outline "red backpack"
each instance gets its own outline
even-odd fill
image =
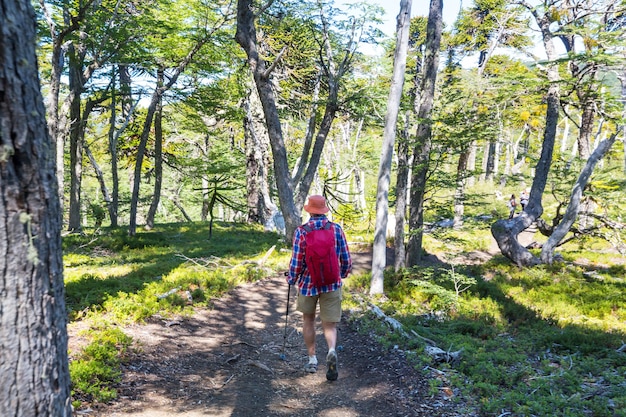
[[[340,281],[340,275],[339,260],[336,251],[335,232],[331,229],[332,224],[329,220],[321,229],[313,229],[307,224],[302,227],[306,232],[304,239],[306,243],[305,258],[306,266],[310,274],[313,285],[319,287],[333,284]]]

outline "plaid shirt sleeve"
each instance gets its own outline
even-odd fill
[[[298,278],[303,273],[304,267],[304,252],[303,248],[304,242],[304,235],[302,227],[298,227],[295,232],[293,241],[292,250],[292,255],[290,263],[289,272],[287,278],[287,282],[291,285],[297,284]]]

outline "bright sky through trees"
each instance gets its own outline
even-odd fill
[[[396,22],[396,18],[400,8],[400,0],[369,0],[369,3],[378,5],[385,9],[385,15],[382,16],[383,24],[379,27],[387,36],[391,38],[395,37]],[[451,28],[459,11],[461,0],[444,0],[443,17],[446,27]],[[421,16],[428,17],[430,0],[413,0],[412,5],[412,17]],[[343,5],[352,5],[360,2],[362,0],[336,0],[336,4],[340,7]],[[365,53],[369,53],[369,46],[365,46]],[[371,53],[376,55],[376,51],[372,50]]]

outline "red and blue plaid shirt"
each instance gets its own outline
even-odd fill
[[[310,274],[306,268],[305,257],[306,244],[304,239],[306,232],[301,224],[294,233],[293,248],[289,271],[287,281],[291,286],[297,283],[301,294],[305,296],[315,296],[322,293],[334,291],[340,288],[342,284],[341,280],[336,283],[318,288],[313,285],[311,279]],[[351,258],[344,232],[338,224],[332,223],[331,229],[334,231],[336,244],[335,246],[340,265],[340,275],[342,279],[346,278],[351,270],[352,266]],[[319,215],[311,217],[307,223],[311,229],[315,230],[323,228],[325,224],[329,221],[325,215]]]

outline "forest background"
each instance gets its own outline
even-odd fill
[[[521,267],[554,262],[554,248],[569,239],[602,238],[612,250],[623,253],[621,208],[623,204],[626,157],[623,130],[624,98],[624,2],[511,2],[494,0],[475,3],[460,12],[453,26],[443,27],[440,2],[432,2],[429,17],[412,18],[405,51],[407,57],[396,121],[389,123],[389,92],[397,83],[390,68],[398,62],[401,43],[383,38],[376,28],[381,9],[364,3],[342,10],[324,2],[269,2],[266,9],[245,1],[233,2],[43,2],[35,5],[39,25],[38,54],[50,135],[56,147],[56,167],[66,229],[71,233],[106,226],[126,229],[132,239],[140,226],[150,230],[162,223],[208,221],[211,236],[214,220],[255,223],[291,235],[308,193],[323,193],[330,201],[334,219],[349,228],[359,225],[364,236],[375,235],[394,246],[398,268],[416,265],[426,254],[421,246],[424,232],[444,223],[459,229],[478,220],[490,222],[493,235],[506,258]],[[517,234],[534,224],[550,237],[540,254],[518,244]],[[530,190],[528,209],[507,221],[508,196]],[[386,190],[379,183],[384,164],[380,155],[389,154],[395,186]],[[379,56],[363,55],[358,46],[363,43],[380,43],[385,53]],[[392,209],[397,227],[387,227],[387,210],[376,210],[382,195]],[[535,58],[533,30],[538,33],[547,57]],[[460,61],[475,58],[475,66],[463,66]],[[516,52],[496,55],[503,47]]]
[[[404,246],[405,222],[410,230],[406,255],[396,246],[397,259],[414,264],[422,257],[421,238],[423,226],[449,217],[457,227],[487,184],[494,201],[479,214],[501,217],[509,197],[538,184],[531,194],[529,213],[515,230],[517,234],[540,216],[545,230],[559,223],[581,170],[603,139],[618,140],[623,110],[623,57],[620,4],[576,4],[485,1],[460,10],[454,24],[442,30],[434,93],[424,92],[427,51],[427,17],[412,18],[404,86],[391,139],[381,137],[388,106],[395,43],[378,30],[382,8],[362,3],[336,8],[325,2],[272,3],[257,16],[255,53],[262,58],[263,73],[250,74],[251,55],[237,45],[235,4],[229,2],[208,4],[139,3],[123,11],[118,3],[43,3],[39,5],[41,78],[47,99],[49,131],[56,145],[57,173],[68,231],[79,231],[87,225],[127,226],[132,236],[138,225],[151,229],[158,222],[217,219],[255,222],[290,232],[299,223],[306,194],[319,193],[328,197],[337,221],[366,223],[373,229],[388,225],[374,218],[382,192],[393,209],[398,201],[405,210],[394,210],[398,246]],[[608,146],[601,171],[584,190],[582,223],[575,224],[577,234],[596,233],[596,227],[609,228],[602,233],[619,247],[619,219],[609,210],[620,207],[621,184],[617,182],[626,168],[623,146]],[[375,183],[384,166],[380,154],[393,154],[394,189]],[[518,264],[534,264],[536,259],[504,244],[504,253]],[[378,57],[360,53],[362,44],[384,45]],[[549,59],[535,57],[538,31]],[[420,107],[431,95],[432,109],[420,115]],[[549,99],[558,87],[560,95],[551,108]],[[275,109],[275,119],[268,120],[268,101]],[[604,219],[588,228],[589,216]],[[551,251],[540,259],[550,262]],[[475,66],[460,65],[475,59]],[[385,152],[390,143],[396,152]],[[418,130],[427,126],[426,137]],[[266,78],[265,90],[258,86]]]

